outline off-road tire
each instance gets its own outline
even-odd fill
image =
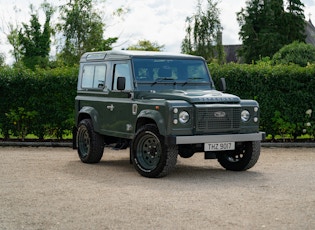
[[[168,175],[175,167],[177,161],[177,157],[178,153],[177,145],[165,145],[163,136],[160,135],[158,129],[155,125],[145,125],[139,129],[136,133],[135,137],[132,142],[130,150],[131,158],[133,164],[135,168],[141,176],[152,178],[162,177]]]
[[[222,153],[218,152],[217,155],[218,161],[221,165],[223,167],[227,170],[236,171],[244,171],[253,167],[257,162],[259,158],[260,154],[260,141],[254,141],[252,142],[244,142],[242,146],[237,146],[235,150],[231,151],[222,152]]]
[[[101,159],[103,155],[104,147],[104,140],[103,136],[95,132],[93,126],[91,119],[84,119],[79,123],[78,127],[77,136],[78,154],[82,162],[87,163],[98,163]]]

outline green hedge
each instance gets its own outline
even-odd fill
[[[306,133],[314,138],[315,132],[315,66],[302,67],[292,66],[249,65],[229,64],[221,66],[213,64],[208,66],[215,82],[222,77],[226,78],[229,93],[235,94],[244,99],[254,99],[259,102],[261,110],[261,130],[273,136],[279,135],[284,136],[296,137]],[[49,70],[38,70],[33,72],[22,69],[0,68],[0,134],[5,137],[12,135],[23,139],[28,134],[32,134],[41,139],[48,136],[60,138],[65,134],[71,132],[74,122],[74,100],[76,93],[78,67],[71,68],[60,68]]]
[[[9,134],[23,139],[28,134],[35,134],[40,140],[47,136],[53,136],[61,139],[63,135],[71,130],[74,124],[74,99],[76,95],[76,89],[78,68],[59,68],[51,70],[38,70],[34,72],[22,69],[3,68],[0,72],[0,127],[2,136],[8,138]]]
[[[259,65],[250,65],[228,64],[223,66],[213,65],[209,66],[214,81],[218,82],[220,78],[225,77],[227,84],[229,93],[235,94],[244,99],[254,99],[259,102],[261,110],[261,129],[274,137],[277,135],[283,136],[287,135],[293,138],[305,134],[311,135],[313,138],[315,133],[315,118],[314,114],[315,108],[315,66],[300,67],[295,65],[282,65],[274,66],[261,64]]]

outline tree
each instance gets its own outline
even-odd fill
[[[283,46],[283,39],[281,36],[281,30],[283,25],[280,24],[282,21],[284,11],[283,10],[283,0],[253,0],[251,1],[247,1],[247,5],[246,9],[242,9],[237,15],[237,19],[241,28],[239,35],[243,42],[242,50],[241,48],[240,52],[240,56],[242,56],[246,63],[250,63],[254,60],[255,61],[259,60],[263,57],[267,56],[271,56],[278,50]]]
[[[287,11],[286,17],[287,27],[287,31],[284,32],[288,35],[288,44],[294,41],[297,41],[304,42],[306,37],[305,32],[305,19],[304,12],[303,7],[304,9],[304,4],[299,0],[288,0]]]
[[[111,49],[111,45],[117,41],[117,38],[103,39],[103,36],[105,24],[102,22],[102,18],[100,16],[96,11],[93,6],[93,0],[69,0],[69,2],[61,7],[61,18],[62,23],[58,24],[58,30],[63,33],[65,39],[65,43],[59,58],[63,59],[63,62],[69,65],[72,65],[78,62],[82,54],[88,51],[106,50]]]
[[[222,53],[223,51],[221,42],[218,42],[218,38],[221,34],[222,27],[219,18],[220,13],[218,7],[217,9],[218,2],[211,0],[207,0],[207,4],[205,12],[202,8],[202,0],[198,0],[197,7],[197,12],[192,16],[186,18],[187,27],[186,28],[186,35],[182,43],[182,52],[184,53],[198,55],[203,57],[209,62],[215,57],[215,53],[219,53],[218,57],[223,57]]]
[[[44,25],[43,30],[41,29],[41,25],[39,22],[39,17],[37,12],[34,12],[32,4],[30,7],[32,13],[31,14],[30,25],[23,23],[23,26],[18,33],[18,39],[19,43],[17,45],[21,45],[20,51],[22,55],[21,61],[30,69],[34,69],[36,65],[43,67],[47,66],[49,58],[50,46],[51,41],[50,39],[52,32],[52,28],[50,27],[50,23],[51,17],[54,12],[53,7],[49,3],[45,2],[41,6],[41,7],[45,14],[46,19]],[[11,34],[14,37],[11,37],[14,41],[15,31],[13,30]]]
[[[240,30],[239,35],[243,42],[242,48],[240,51],[240,56],[242,56],[245,62],[250,63],[253,61],[257,61],[266,56],[271,57],[282,47],[287,44],[291,43],[295,40],[304,41],[305,37],[303,34],[304,30],[304,19],[302,6],[298,0],[292,1],[288,1],[288,7],[285,9],[283,0],[251,0],[246,2],[246,8],[237,13],[237,19],[240,26]]]
[[[295,64],[299,65],[303,67],[307,66],[308,63],[315,63],[315,47],[312,45],[301,42],[296,41],[292,43],[281,48],[273,57],[273,62],[277,64]]]
[[[282,0],[265,0],[262,15],[264,16],[263,20],[263,24],[261,27],[260,35],[259,54],[259,60],[263,57],[270,57],[283,46],[286,42],[283,35],[282,31],[284,27],[283,22],[284,15],[283,2]]]
[[[12,46],[14,48],[10,52],[13,56],[15,60],[15,63],[19,62],[21,60],[21,56],[22,54],[20,42],[19,37],[19,30],[20,30],[16,25],[15,29],[14,27],[11,23],[9,26],[10,33],[7,36],[7,38],[9,42]]]
[[[118,38],[119,37],[114,37],[112,38],[108,38],[101,41],[98,45],[98,50],[104,50],[102,51],[110,50],[112,49],[112,45],[117,42]]]
[[[134,50],[151,51],[162,51],[164,49],[164,45],[159,45],[159,44],[155,42],[151,42],[148,40],[139,40],[137,44],[129,46],[127,49],[128,50]]]
[[[252,1],[247,1],[246,4],[247,4],[246,9],[242,8],[240,12],[237,13],[237,20],[241,28],[239,34],[239,35],[243,42],[241,50],[239,52],[240,56],[244,59],[245,62],[249,62],[252,60],[257,60],[259,57],[259,48],[255,46],[259,44],[259,36],[258,36],[263,19],[262,14],[262,4],[261,0],[254,0]]]
[[[0,53],[0,67],[3,67],[5,64],[5,55],[2,53]]]

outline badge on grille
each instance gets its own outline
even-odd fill
[[[218,112],[214,112],[214,116],[217,118],[222,118],[226,116],[226,113],[223,111],[216,111]]]

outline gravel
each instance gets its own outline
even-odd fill
[[[176,168],[169,176],[158,179],[149,179],[140,176],[129,162],[129,151],[114,151],[106,148],[100,164],[89,165],[81,163],[75,150],[69,148],[35,147],[0,147],[1,172],[0,187],[0,229],[129,229],[270,229],[314,229],[315,222],[315,148],[262,148],[261,156],[257,164],[251,169],[245,172],[230,172],[225,170],[214,160],[204,160],[203,154],[196,154],[190,159],[179,158]]]

